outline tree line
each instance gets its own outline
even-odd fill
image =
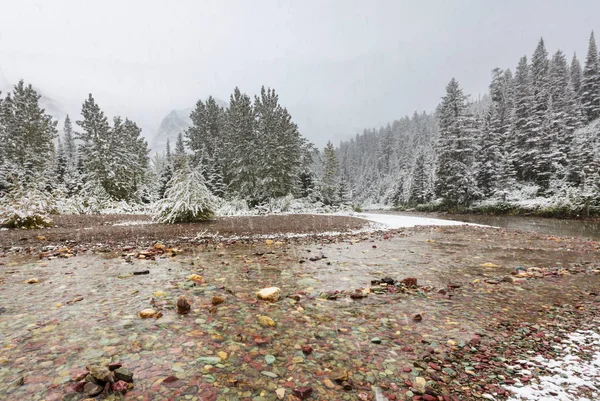
[[[519,61],[514,73],[509,69],[494,68],[488,94],[478,101],[469,101],[455,78],[446,86],[446,94],[433,115],[415,113],[411,118],[404,118],[378,130],[367,130],[353,140],[342,142],[336,151],[341,161],[338,176],[348,178],[353,195],[360,201],[401,205],[414,205],[437,200],[450,207],[467,206],[477,200],[517,200],[525,195],[549,198],[560,197],[587,204],[600,204],[600,127],[597,119],[600,115],[600,67],[598,51],[592,31],[583,69],[575,54],[569,63],[561,49],[549,56],[542,38],[531,57],[523,56]]]
[[[173,151],[168,143],[166,150],[150,158],[148,146],[138,125],[128,118],[114,117],[110,122],[91,94],[82,104],[81,118],[73,124],[69,115],[65,119],[62,135],[58,134],[57,123],[39,104],[40,95],[31,87],[22,81],[15,86],[13,91],[0,100],[0,138],[4,145],[0,149],[0,196],[19,196],[32,189],[63,198],[82,198],[97,203],[103,201],[124,201],[132,203],[154,203],[172,192],[168,189],[177,184],[181,186],[184,178],[203,182],[191,183],[206,186],[211,196],[226,199],[240,199],[252,206],[264,203],[271,199],[285,196],[308,197],[316,193],[318,180],[313,170],[315,149],[300,133],[288,110],[280,104],[278,96],[273,89],[263,87],[254,99],[236,88],[226,108],[219,106],[211,96],[205,101],[199,100],[191,114],[192,125],[179,135]]]

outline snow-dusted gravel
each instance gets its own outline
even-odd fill
[[[592,401],[600,399],[600,333],[590,330],[579,330],[569,335],[562,345],[563,353],[561,358],[554,360],[550,360],[538,357],[527,362],[527,367],[542,367],[549,373],[534,379],[533,383],[521,387],[513,386],[508,388],[513,394],[509,401],[533,400],[538,401]],[[585,355],[585,360],[580,356]]]

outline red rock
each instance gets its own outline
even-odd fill
[[[177,377],[173,376],[169,376],[163,380],[163,383],[172,383],[179,380]]]
[[[90,372],[86,369],[84,370],[80,370],[73,373],[72,377],[73,381],[79,381],[84,379],[89,373]]]
[[[310,355],[313,351],[313,349],[310,345],[306,344],[303,344],[301,348],[303,353],[306,355]]]
[[[313,391],[311,387],[300,387],[296,388],[293,390],[293,394],[302,400],[304,400],[310,397]]]
[[[375,249],[377,248],[377,245],[373,244],[375,245],[372,245],[372,248]]]
[[[437,401],[437,398],[433,396],[428,394],[424,394],[423,396],[423,400],[428,401]]]
[[[412,369],[411,367],[404,367],[403,370],[403,372],[408,373],[409,373],[413,370]]]
[[[438,371],[442,370],[440,369],[442,368],[438,365],[434,363],[431,362],[427,365],[432,369]]]
[[[127,382],[120,380],[113,384],[113,391],[122,393],[126,393],[127,392],[129,388],[129,384]]]
[[[121,367],[122,367],[122,363],[119,362],[109,363],[108,367],[110,371],[113,371]]]
[[[258,345],[263,345],[268,344],[271,342],[270,338],[266,337],[255,337],[254,340],[255,344]]]
[[[72,385],[71,389],[76,392],[78,392],[80,393],[84,391],[84,387],[87,382],[85,381],[80,381]]]

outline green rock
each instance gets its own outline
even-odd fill
[[[274,373],[269,371],[261,371],[261,374],[267,377],[271,378],[275,378],[279,377]]]
[[[272,355],[269,354],[265,356],[265,360],[268,365],[269,365],[273,364],[276,360],[276,358]]]
[[[115,377],[120,380],[122,380],[128,382],[132,382],[133,380],[133,373],[127,369],[122,367],[117,369],[114,372]]]
[[[200,357],[196,359],[197,362],[206,364],[211,365],[215,365],[220,363],[221,361],[222,360],[218,357]]]
[[[371,339],[371,343],[376,344],[381,344],[382,342],[381,338],[375,337]]]

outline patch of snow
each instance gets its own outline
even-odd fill
[[[148,220],[138,220],[136,221],[125,221],[114,223],[113,226],[130,226],[145,225],[156,224],[156,222]]]
[[[391,214],[365,213],[350,213],[349,216],[360,218],[376,223],[379,227],[379,229],[395,229],[419,226],[445,226],[470,225],[477,226],[477,225],[464,222],[449,220],[445,220],[412,216],[407,216]]]
[[[506,388],[513,393],[509,401],[535,400],[540,401],[591,401],[600,399],[600,334],[590,330],[578,330],[567,337],[562,346],[563,354],[559,359],[551,360],[538,356],[528,363],[542,367],[549,371],[550,375],[541,376],[535,379],[536,382],[521,387],[511,386]],[[586,387],[591,398],[581,396],[577,390],[582,387]],[[586,353],[591,357],[589,361],[580,358],[579,353]]]

